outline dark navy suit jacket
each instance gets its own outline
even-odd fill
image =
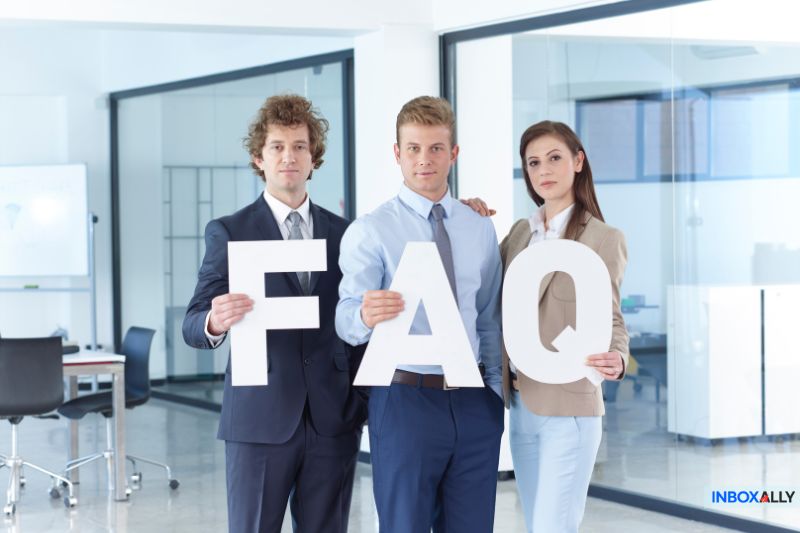
[[[334,328],[335,309],[338,301],[338,288],[342,275],[338,265],[340,240],[348,224],[347,220],[311,203],[314,239],[327,239],[327,272],[311,272],[311,294],[319,297],[320,329],[266,330],[268,353],[268,386],[235,387],[231,385],[230,358],[227,366],[218,438],[231,441],[276,444],[284,443],[293,435],[301,419],[307,401],[312,424],[318,433],[324,436],[335,436],[360,429],[366,417],[366,400],[350,385],[364,351],[345,344],[338,338]],[[198,283],[183,323],[183,336],[188,345],[198,348],[212,348],[205,334],[205,319],[214,297],[229,292],[227,242],[245,240],[278,240],[282,237],[273,215],[263,197],[259,196],[254,203],[229,216],[213,220],[207,225],[205,235],[206,251],[198,277]],[[265,297],[303,296],[296,273],[265,273]]]

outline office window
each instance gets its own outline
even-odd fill
[[[208,221],[232,213],[256,200],[265,188],[261,178],[253,173],[243,142],[249,125],[268,96],[285,93],[296,93],[308,97],[330,123],[323,166],[315,172],[307,187],[315,203],[346,218],[353,215],[353,162],[348,152],[352,144],[350,92],[352,87],[352,51],[345,51],[174,84],[112,94],[112,123],[116,129],[116,187],[118,246],[115,268],[117,278],[115,327],[120,331],[134,324],[164,329],[164,344],[154,344],[152,375],[166,376],[168,390],[219,403],[222,397],[219,382],[224,373],[228,354],[227,343],[213,351],[189,348],[182,339],[181,324],[196,284],[198,270],[205,252],[204,231]],[[180,383],[200,381],[209,385],[180,387]]]
[[[800,507],[723,505],[712,501],[712,491],[792,487],[800,476],[800,417],[784,407],[793,403],[800,370],[793,325],[800,311],[800,235],[791,219],[800,202],[800,39],[791,23],[794,2],[775,0],[752,3],[711,0],[647,11],[637,2],[595,7],[530,20],[528,29],[520,22],[445,35],[445,89],[456,106],[461,150],[455,177],[459,197],[483,196],[499,212],[493,219],[500,240],[516,220],[528,217],[536,209],[523,182],[518,142],[524,129],[544,119],[566,122],[580,135],[593,170],[597,195],[606,222],[626,234],[628,261],[622,288],[622,311],[630,336],[631,366],[624,382],[603,384],[606,407],[603,439],[591,483],[625,498],[632,493],[736,517],[744,530],[753,530],[753,520],[790,529],[800,525]]]

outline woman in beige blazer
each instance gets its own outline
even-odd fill
[[[576,533],[582,519],[591,475],[602,435],[603,398],[601,389],[586,379],[564,384],[544,384],[519,373],[504,351],[503,358],[503,381],[506,406],[510,408],[509,437],[518,489],[528,531],[536,533]],[[590,166],[584,148],[575,133],[564,123],[545,121],[530,126],[523,134],[519,145],[525,183],[530,196],[539,208],[530,218],[517,221],[500,245],[504,271],[519,253],[534,243],[553,238],[574,239],[592,248],[606,264],[612,281],[613,333],[608,352],[587,355],[587,365],[594,367],[606,379],[617,380],[623,378],[628,356],[628,337],[620,308],[620,287],[626,263],[626,249],[624,237],[620,231],[605,224],[595,194]],[[574,284],[564,272],[555,272],[545,277],[540,286],[539,299],[539,332],[543,345],[556,352],[551,343],[567,326],[576,327],[576,301]],[[486,215],[484,203],[477,199],[466,203]]]

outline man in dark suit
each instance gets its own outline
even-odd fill
[[[328,124],[306,99],[295,94],[270,97],[262,107],[245,140],[254,171],[265,181],[265,191],[254,203],[229,216],[211,221],[205,230],[206,253],[198,275],[198,283],[182,326],[186,343],[199,349],[219,346],[230,327],[253,308],[253,302],[246,294],[228,294],[228,241],[326,238],[328,271],[265,274],[265,295],[270,297],[319,296],[320,329],[267,330],[268,386],[231,386],[230,360],[227,369],[218,438],[225,440],[229,527],[230,532],[280,532],[288,500],[296,532],[346,532],[360,433],[366,414],[365,402],[350,384],[361,355],[335,335],[334,320],[341,272],[338,267],[339,243],[349,222],[310,202],[305,183],[322,163]]]

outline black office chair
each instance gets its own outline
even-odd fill
[[[150,396],[149,359],[154,330],[138,327],[131,327],[126,334],[120,351],[125,357],[125,395],[126,407],[130,409],[146,403]],[[79,397],[64,403],[57,411],[65,417],[75,420],[83,418],[87,413],[100,413],[106,418],[106,451],[67,462],[65,473],[100,459],[106,459],[109,485],[112,489],[113,471],[113,428],[111,418],[113,414],[112,392],[101,392]],[[175,489],[179,486],[178,480],[174,479],[168,465],[133,455],[125,455],[133,466],[132,484],[137,485],[142,481],[142,474],[137,468],[138,461],[165,469],[170,488]]]
[[[68,495],[63,500],[68,509],[77,505],[77,500],[73,495],[73,485],[64,477],[22,459],[18,454],[18,427],[24,416],[41,415],[52,411],[62,404],[64,392],[63,385],[63,367],[60,338],[46,337],[47,338],[7,339],[0,338],[0,418],[8,420],[12,426],[12,448],[9,456],[2,456],[2,466],[10,468],[10,477],[4,514],[8,516],[14,515],[24,481],[21,467],[26,466],[49,476],[54,483],[49,492],[52,497],[57,498],[61,496],[58,486],[59,481],[68,488]]]

